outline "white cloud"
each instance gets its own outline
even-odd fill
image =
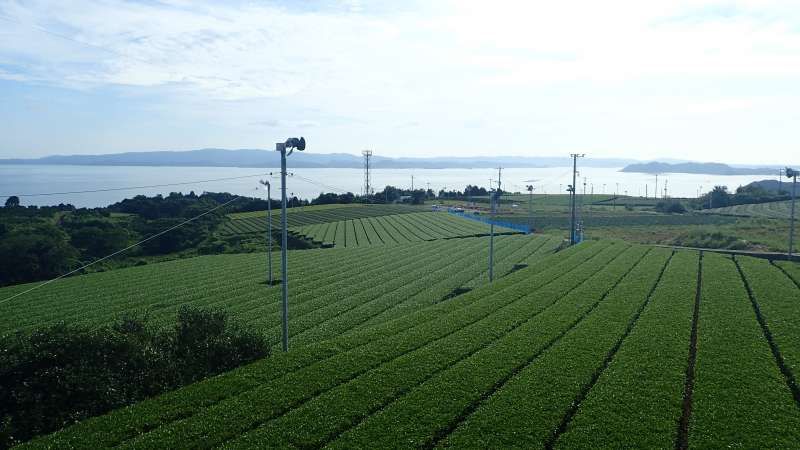
[[[621,121],[671,117],[687,120],[729,113],[759,113],[790,110],[791,98],[779,99],[768,85],[774,80],[795,79],[800,73],[800,13],[794,1],[731,0],[609,1],[505,1],[455,0],[409,4],[347,0],[322,8],[297,8],[297,4],[194,2],[175,0],[147,3],[66,0],[58,2],[28,0],[0,2],[0,14],[25,25],[7,24],[0,32],[0,78],[88,90],[110,86],[136,89],[157,89],[174,113],[232,127],[260,122],[280,131],[294,127],[312,129],[333,148],[349,141],[353,133],[364,133],[374,142],[386,142],[398,152],[405,147],[438,146],[447,141],[482,152],[478,143],[503,132],[531,133],[511,151],[582,146],[627,147],[631,154],[653,143],[644,135],[609,135],[609,125],[591,141],[575,141],[576,128],[591,136],[593,124],[614,118]],[[721,87],[712,93],[681,92],[689,83],[716,83]],[[647,91],[633,92],[636,83],[647,83]]]
[[[358,1],[345,2],[356,14],[292,11],[276,6],[236,5],[208,5],[190,10],[186,7],[112,2],[39,2],[9,3],[1,12],[28,25],[16,29],[26,34],[25,42],[4,39],[0,51],[33,61],[20,66],[56,84],[61,81],[138,86],[172,85],[215,98],[230,100],[294,95],[305,90],[333,88],[384,96],[389,99],[408,98],[408,90],[450,84],[451,78],[468,85],[524,86],[569,80],[617,81],[650,76],[783,76],[800,74],[800,34],[793,31],[798,24],[774,19],[766,23],[757,15],[715,16],[704,13],[703,21],[667,20],[683,11],[717,2],[642,2],[638,1],[576,2],[452,2],[434,13],[387,16],[361,14],[367,8]],[[66,52],[56,36],[32,38],[28,26],[39,26],[78,41],[111,50],[107,52],[90,47]],[[736,2],[743,11],[753,8],[753,2]],[[84,66],[90,59],[97,63],[89,70]]]

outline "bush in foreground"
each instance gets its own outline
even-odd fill
[[[126,316],[109,326],[95,329],[62,323],[42,328],[30,333],[19,333],[3,338],[0,344],[0,448],[6,448],[41,434],[51,432],[77,421],[103,413],[234,368],[242,364],[269,355],[269,346],[261,335],[242,329],[229,321],[225,312],[182,307],[179,311],[176,324],[171,329],[158,330],[148,325],[145,318]]]

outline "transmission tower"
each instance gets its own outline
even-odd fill
[[[364,157],[364,195],[367,196],[371,195],[370,174],[370,159],[373,154],[373,150],[363,150],[362,154]]]

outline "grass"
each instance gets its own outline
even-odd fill
[[[791,200],[785,201],[771,202],[756,204],[747,204],[716,208],[706,210],[702,211],[707,214],[712,214],[773,219],[786,219],[790,218]]]
[[[587,236],[601,239],[610,238],[645,244],[658,244],[688,246],[710,248],[734,248],[755,251],[784,252],[788,251],[788,237],[789,225],[787,221],[783,220],[752,218],[737,218],[725,217],[732,220],[711,225],[690,225],[686,224],[651,226],[629,225],[593,227],[587,229]],[[800,221],[795,225],[795,236],[800,235]]]

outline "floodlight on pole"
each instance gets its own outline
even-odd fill
[[[281,218],[282,234],[281,256],[282,270],[282,348],[284,352],[288,351],[288,284],[287,251],[288,242],[287,227],[287,206],[286,187],[287,167],[286,158],[291,155],[295,149],[301,151],[305,150],[306,146],[306,140],[303,137],[299,138],[289,138],[283,143],[276,143],[276,151],[279,151],[281,155],[281,204],[282,214]]]
[[[268,244],[267,248],[268,260],[268,285],[271,286],[273,285],[272,247],[272,232],[271,209],[271,185],[269,181],[265,180],[260,180],[260,184],[264,185],[267,189],[268,205],[267,211],[268,235]]]

